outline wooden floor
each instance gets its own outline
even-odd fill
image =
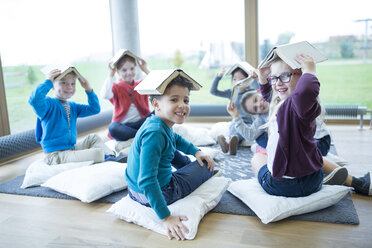
[[[353,195],[353,201],[360,219],[360,225],[347,225],[288,220],[284,220],[266,225],[261,223],[257,217],[209,213],[201,221],[196,239],[189,241],[169,241],[166,237],[133,224],[127,223],[118,219],[106,212],[111,204],[96,203],[88,204],[77,201],[23,196],[17,195],[0,194],[0,247],[165,247],[280,247],[372,247],[372,197]],[[356,125],[351,126],[329,126],[339,155],[353,164],[348,166],[349,172],[357,176],[362,176],[368,170],[372,171],[372,130],[359,131]],[[19,175],[23,174],[29,162],[42,156],[40,152],[15,161],[10,162],[0,167],[0,182],[6,181]]]

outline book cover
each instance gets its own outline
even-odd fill
[[[143,80],[143,81],[136,86],[135,89],[139,94],[144,95],[162,95],[164,92],[168,84],[175,78],[179,75],[185,78],[192,83],[192,90],[199,90],[202,86],[198,83],[181,69],[169,69],[167,70],[152,70]]]
[[[234,101],[236,97],[236,96],[241,88],[246,88],[253,84],[253,82],[256,80],[253,78],[248,76],[248,77],[241,80],[236,83],[233,88],[230,104],[232,104]]]
[[[279,46],[272,48],[263,61],[259,64],[258,69],[262,68],[269,67],[274,59],[279,57],[285,62],[293,69],[298,69],[302,66],[295,60],[295,56],[300,53],[306,54],[312,57],[315,63],[319,63],[328,59],[317,49],[307,41],[303,41],[301,42],[287,44]]]
[[[239,68],[241,69],[249,75],[250,73],[250,71],[255,70],[255,68],[247,62],[245,61],[241,61],[237,63],[230,68],[225,74],[225,76],[232,74],[232,73],[235,69]]]
[[[112,69],[116,68],[116,65],[119,60],[125,55],[127,55],[134,58],[136,62],[139,59],[138,56],[137,56],[130,51],[126,49],[121,49],[117,51],[110,61],[110,65]]]
[[[41,67],[41,72],[46,75],[51,71],[57,69],[61,71],[61,74],[54,79],[54,81],[57,81],[61,79],[66,75],[71,72],[74,72],[78,78],[82,78],[81,74],[78,71],[73,65],[69,64],[55,64],[53,65],[48,65],[42,68]]]

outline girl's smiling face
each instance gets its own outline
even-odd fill
[[[285,100],[286,99],[292,94],[296,87],[298,80],[300,76],[296,71],[292,69],[284,62],[280,60],[276,62],[274,62],[271,66],[271,71],[270,76],[275,76],[277,77],[284,73],[296,73],[296,75],[292,75],[289,82],[287,83],[283,83],[279,78],[275,85],[272,86],[273,88],[278,94],[281,100]]]
[[[136,64],[129,61],[126,61],[121,67],[121,68],[117,70],[117,72],[120,78],[124,81],[128,83],[132,83],[134,81],[136,74]]]

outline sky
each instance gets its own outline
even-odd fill
[[[56,63],[67,62],[92,57],[103,59],[108,58],[112,52],[109,0],[0,0],[0,52],[3,65]],[[149,56],[153,54],[171,54],[176,50],[187,51],[205,49],[210,42],[232,41],[243,42],[244,38],[244,0],[138,0],[138,8],[141,50],[143,56]],[[291,41],[307,40],[311,42],[326,41],[330,36],[339,35],[351,35],[362,36],[365,32],[365,23],[354,21],[359,19],[372,18],[372,0],[340,0],[336,1],[324,0],[259,0],[259,40],[269,39],[274,44],[280,33],[289,32],[296,33]],[[372,34],[372,22],[369,22],[368,33]]]

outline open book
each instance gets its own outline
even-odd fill
[[[248,77],[241,80],[237,82],[236,83],[233,88],[232,94],[230,102],[230,104],[233,104],[235,100],[236,96],[238,93],[240,88],[247,88],[251,85],[252,85],[255,80],[254,78],[248,76]]]
[[[69,73],[72,72],[74,72],[77,77],[82,79],[83,78],[82,76],[75,67],[69,64],[60,64],[56,65],[48,65],[42,68],[41,71],[43,73],[47,76],[49,72],[55,69],[57,69],[61,71],[61,74],[54,79],[54,81],[57,81],[61,79]]]
[[[311,56],[314,60],[315,64],[327,60],[327,58],[317,49],[308,42],[306,40],[301,42],[295,43],[282,45],[272,48],[263,61],[258,66],[259,69],[264,68],[270,66],[273,60],[279,57],[293,69],[298,69],[302,66],[295,60],[295,56],[300,53],[302,53]]]
[[[251,70],[255,70],[255,68],[251,65],[245,61],[241,61],[237,63],[228,70],[225,74],[225,76],[232,74],[232,73],[235,69],[239,68],[241,69],[249,75]]]
[[[134,58],[136,62],[139,59],[138,56],[135,55],[130,51],[126,49],[119,49],[121,50],[117,51],[110,61],[110,65],[113,70],[115,68],[118,61],[125,55],[127,55]]]
[[[170,69],[166,70],[153,70],[145,77],[143,81],[136,86],[135,89],[139,94],[144,95],[162,95],[170,82],[175,78],[180,75],[182,77],[187,79],[192,85],[192,90],[199,90],[202,86],[198,83],[181,69]]]

